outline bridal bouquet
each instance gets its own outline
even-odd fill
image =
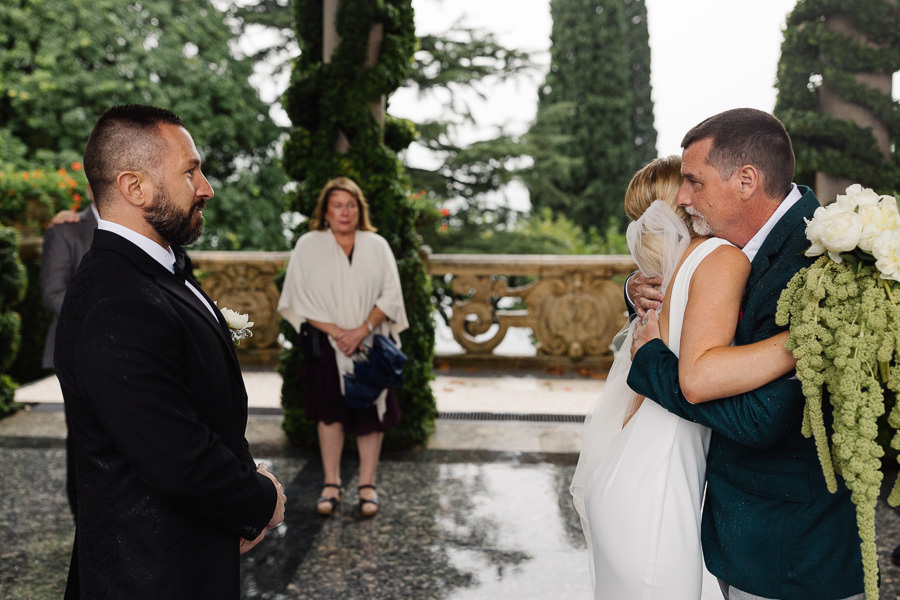
[[[779,299],[775,322],[781,325],[789,324],[790,333],[786,346],[797,359],[796,372],[806,399],[802,429],[804,436],[814,438],[828,489],[834,493],[837,489],[835,472],[842,474],[856,507],[865,576],[866,598],[878,598],[878,571],[875,538],[875,508],[882,482],[881,461],[886,449],[878,441],[879,418],[886,414],[893,436],[889,446],[900,450],[900,409],[895,400],[900,388],[900,228],[900,214],[895,197],[880,195],[857,184],[849,187],[834,203],[816,210],[805,231],[811,245],[805,256],[819,256],[816,262],[796,273]],[[823,419],[823,393],[825,389],[833,410],[833,424],[829,433]],[[893,507],[900,503],[900,479],[887,500]]]
[[[255,323],[250,321],[248,314],[242,314],[227,308],[223,307],[220,309],[229,328],[233,342],[238,343],[242,340],[248,337],[252,337],[253,333],[250,329]]]

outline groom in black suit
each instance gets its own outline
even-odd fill
[[[804,398],[798,379],[786,376],[749,393],[696,405],[686,401],[678,382],[678,358],[658,339],[647,340],[638,326],[633,347],[634,357],[628,380],[629,387],[681,417],[712,428],[707,465],[707,484],[702,523],[702,544],[707,568],[719,578],[726,600],[861,600],[863,587],[860,544],[850,492],[842,482],[834,495],[827,490],[813,441],[800,435]],[[810,245],[805,235],[806,221],[820,205],[812,190],[792,183],[795,160],[788,132],[774,116],[754,109],[735,109],[713,116],[690,130],[683,140],[682,185],[676,201],[690,213],[696,233],[724,238],[742,249],[751,261],[751,271],[744,292],[734,343],[738,345],[759,341],[783,331],[774,318],[778,297],[796,272],[813,261],[802,254]],[[640,312],[651,308],[662,295],[640,288],[636,305]]]
[[[278,480],[252,458],[246,438],[247,396],[230,335],[221,315],[193,277],[182,246],[194,242],[202,231],[202,210],[214,192],[201,171],[199,153],[180,119],[168,111],[146,106],[119,106],[104,113],[94,127],[85,150],[84,167],[101,218],[93,242],[68,287],[58,323],[54,363],[64,396],[76,471],[77,525],[66,598],[111,599],[237,599],[239,595],[239,553],[248,550],[283,519],[285,498]]]

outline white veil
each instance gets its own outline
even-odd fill
[[[631,349],[634,320],[624,326],[613,340],[614,360],[602,392],[586,416],[582,437],[582,448],[570,488],[575,507],[580,517],[587,544],[592,582],[594,578],[594,564],[592,554],[592,540],[585,507],[585,490],[591,475],[606,453],[609,446],[620,432],[625,418],[634,405],[636,395],[627,385],[627,378],[631,365]],[[647,276],[660,276],[665,289],[690,242],[690,233],[686,225],[670,206],[660,199],[650,205],[639,219],[629,224],[626,235],[631,254],[642,273]]]

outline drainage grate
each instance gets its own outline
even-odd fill
[[[584,419],[584,415],[562,414],[530,414],[508,413],[473,412],[439,412],[438,419],[449,421],[516,421],[539,422],[564,423],[583,423]]]

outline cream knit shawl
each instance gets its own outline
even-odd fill
[[[371,346],[373,334],[378,333],[391,337],[400,345],[399,333],[407,328],[408,324],[397,267],[391,250],[385,239],[373,232],[356,230],[351,262],[330,230],[309,232],[298,240],[289,260],[282,292],[278,305],[278,311],[297,331],[305,320],[333,323],[344,329],[353,329],[363,324],[375,305],[388,317],[363,340],[363,345]],[[343,374],[353,373],[353,360],[338,349],[330,335],[329,340],[335,352],[342,394],[344,390]],[[378,414],[382,420],[386,407],[386,390],[377,400]]]

